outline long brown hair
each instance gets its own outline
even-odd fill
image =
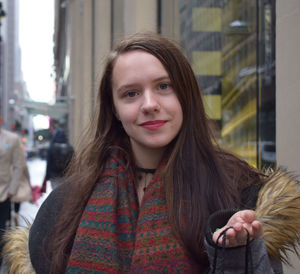
[[[134,50],[142,50],[151,54],[160,60],[168,73],[183,110],[183,125],[178,135],[172,144],[171,152],[165,170],[166,199],[170,218],[175,233],[179,235],[190,254],[201,264],[205,263],[203,240],[205,233],[205,226],[208,216],[215,211],[240,205],[240,190],[253,183],[259,181],[259,172],[253,169],[249,165],[221,149],[215,144],[204,109],[201,93],[196,78],[188,61],[177,44],[157,34],[147,32],[135,34],[121,41],[112,52],[108,58],[99,89],[96,112],[84,137],[81,146],[71,164],[66,177],[69,192],[65,200],[56,225],[52,248],[52,273],[59,273],[64,272],[73,241],[82,213],[97,180],[102,171],[104,163],[109,155],[108,151],[111,145],[118,143],[130,154],[130,149],[126,146],[128,138],[119,121],[115,116],[112,95],[112,76],[114,65],[118,56],[126,52]]]

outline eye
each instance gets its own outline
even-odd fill
[[[130,91],[126,93],[126,96],[130,98],[132,98],[138,95],[138,92],[134,91]]]
[[[159,89],[161,90],[165,90],[169,88],[169,84],[165,83],[161,83],[163,84],[159,84]]]

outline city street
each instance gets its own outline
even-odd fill
[[[13,244],[9,235],[17,236],[22,229],[37,237],[47,227],[57,224],[57,215],[53,221],[47,206],[62,215],[61,222],[71,223],[78,242],[68,236],[71,232],[61,228],[64,242],[55,243],[57,259],[37,260],[39,265],[62,270],[67,263],[72,271],[81,273],[123,268],[147,272],[149,259],[154,257],[152,271],[172,268],[176,272],[206,264],[199,252],[210,254],[211,246],[205,251],[206,227],[212,225],[221,228],[218,211],[252,207],[255,222],[248,223],[247,212],[244,218],[230,218],[230,224],[242,227],[240,233],[235,233],[220,256],[224,271],[238,271],[245,259],[245,270],[264,271],[288,274],[300,274],[300,188],[298,184],[300,176],[300,103],[300,30],[295,26],[300,25],[300,0],[289,1],[269,0],[260,1],[232,0],[163,1],[111,0],[100,1],[66,0],[0,0],[0,214],[2,218],[0,233],[0,251],[5,243],[5,231],[11,231],[6,240],[12,251],[13,262],[24,262],[14,256],[16,250],[25,250]],[[7,182],[19,161],[13,140],[6,130],[18,135],[26,153],[31,188],[25,179],[20,178]],[[118,175],[113,181],[102,185],[98,195],[93,184],[104,176],[113,176]],[[68,185],[60,203],[55,187],[64,181],[72,181],[72,188]],[[128,174],[121,165],[107,167],[124,156],[135,174]],[[108,149],[119,144],[124,149],[122,155],[110,155]],[[73,158],[68,174],[76,170],[71,178],[59,179]],[[8,274],[7,265],[0,256],[0,274]],[[67,252],[62,260],[63,248],[75,245],[71,255]],[[77,233],[79,219],[86,224],[86,229]],[[143,215],[143,220],[132,223],[132,216]],[[134,254],[133,265],[128,265],[128,253]],[[16,185],[26,182],[26,192]],[[57,242],[54,234],[49,233],[50,242]],[[217,254],[209,268],[216,268]],[[32,201],[17,203],[12,201],[30,200],[30,191],[33,197]],[[246,251],[244,260],[239,261],[240,252]],[[159,166],[159,162],[165,162],[161,176]],[[53,179],[44,186],[43,182],[45,177]],[[164,221],[163,217],[169,215],[175,220]],[[258,233],[250,234],[252,223]],[[236,253],[236,263],[230,258]],[[145,228],[147,233],[138,233]]]

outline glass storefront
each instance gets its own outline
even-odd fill
[[[260,168],[274,165],[276,161],[275,152],[275,10],[275,0],[256,1],[250,0],[179,0],[175,15],[178,19],[179,28],[179,39],[192,65],[205,99],[206,111],[215,124],[216,134],[221,145],[248,161],[252,165]]]

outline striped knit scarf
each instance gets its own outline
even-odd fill
[[[168,219],[164,188],[160,176],[163,164],[156,170],[153,180],[147,188],[141,206],[139,206],[134,184],[134,178],[131,168],[127,166],[123,153],[119,150],[114,150],[99,181],[95,187],[83,213],[75,238],[67,268],[65,273],[201,273],[198,265],[190,259],[180,240],[173,234]]]

